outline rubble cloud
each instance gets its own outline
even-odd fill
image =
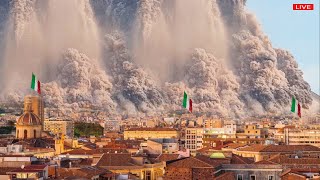
[[[29,81],[28,76],[34,71],[43,82],[43,93],[48,107],[77,111],[83,108],[95,108],[111,114],[124,114],[135,116],[143,114],[148,115],[181,109],[183,90],[193,98],[195,112],[209,113],[215,116],[240,118],[253,115],[276,114],[286,114],[289,110],[291,97],[295,96],[305,109],[312,107],[313,101],[309,84],[305,81],[294,57],[286,50],[274,48],[267,36],[262,30],[255,16],[244,9],[246,0],[186,0],[182,1],[162,0],[71,0],[67,2],[60,0],[55,1],[45,0],[18,0],[0,2],[0,37],[6,37],[0,41],[0,51],[5,52],[0,54],[0,82],[5,85],[0,91],[0,96],[2,100],[18,101],[22,95],[28,93]]]

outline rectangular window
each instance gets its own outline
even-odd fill
[[[274,176],[273,175],[269,175],[268,178],[268,180],[274,180]]]
[[[243,180],[243,175],[242,174],[238,174],[237,176],[237,180]]]
[[[254,175],[250,175],[250,180],[256,180],[256,176]]]

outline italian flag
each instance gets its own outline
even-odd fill
[[[32,89],[37,92],[39,93],[37,94],[41,94],[40,82],[34,74],[32,72],[31,90]]]
[[[192,101],[189,97],[185,91],[184,92],[183,103],[183,107],[187,109],[192,113]]]
[[[301,118],[301,107],[299,101],[297,104],[297,100],[293,97],[292,97],[291,112],[295,113],[297,108],[298,113],[297,111],[297,113],[300,118]]]

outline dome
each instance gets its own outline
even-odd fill
[[[30,112],[24,112],[18,119],[17,124],[20,125],[41,125],[41,121],[39,117],[35,114],[34,113],[29,111]]]

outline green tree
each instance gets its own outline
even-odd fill
[[[76,123],[74,126],[74,136],[77,137],[83,136],[87,137],[92,135],[96,136],[100,136],[103,135],[103,127],[100,126],[100,124],[88,123],[80,122],[82,123]]]

